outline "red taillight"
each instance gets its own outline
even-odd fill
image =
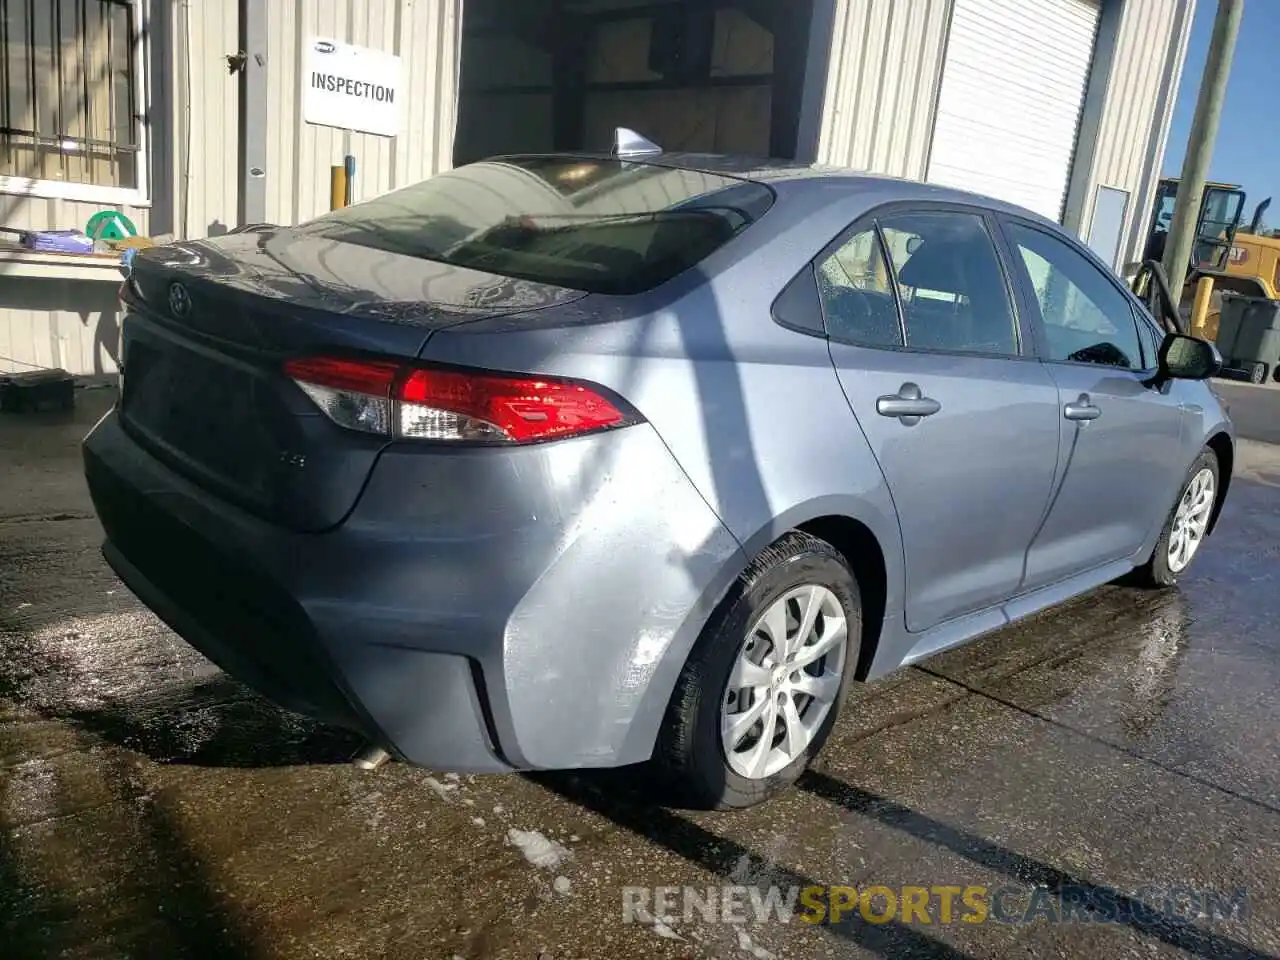
[[[402,367],[394,363],[333,358],[310,358],[287,361],[285,371],[332,421],[350,429],[409,439],[522,443],[586,433],[635,423],[639,418],[620,409],[598,389],[573,381],[429,367]]]
[[[391,388],[399,372],[399,367],[393,363],[358,361],[328,358],[309,358],[287,361],[286,371],[292,379],[339,390],[374,395],[389,396]]]
[[[597,392],[581,384],[545,379],[513,378],[439,370],[414,370],[400,387],[401,412],[399,425],[403,436],[449,439],[488,439],[524,442],[593,431],[622,424],[626,418],[622,412]]]

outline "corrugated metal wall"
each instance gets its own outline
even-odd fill
[[[462,0],[311,0],[273,7],[268,22],[269,104],[268,108],[267,215],[272,222],[293,223],[309,219],[329,209],[330,168],[349,153],[356,158],[355,199],[367,198],[427,177],[451,166],[457,99]],[[300,113],[306,44],[316,36],[378,49],[402,56],[407,102],[403,134],[393,139],[304,124]]]
[[[157,232],[166,238],[201,237],[226,231],[237,223],[239,107],[238,78],[229,72],[225,57],[239,50],[238,7],[236,0],[184,0],[176,10],[168,44],[153,47],[153,65],[175,79],[171,88],[172,142],[156,142],[151,150],[156,159],[174,158],[174,167],[164,172],[172,185],[167,197],[162,189],[158,197],[172,216],[169,222],[156,222]]]
[[[952,0],[837,0],[818,155],[818,162],[922,180],[925,173]]]
[[[1080,219],[1080,234],[1087,236],[1091,224],[1094,200],[1098,185],[1114,187],[1130,193],[1119,263],[1131,262],[1140,255],[1162,165],[1174,103],[1176,99],[1195,0],[1126,0],[1118,33],[1116,53],[1101,115],[1093,168]]]
[[[34,368],[60,367],[78,375],[115,373],[120,321],[116,311],[116,285],[95,282],[22,279],[7,281],[5,290],[0,291],[0,373],[20,372]]]
[[[236,223],[237,85],[223,58],[239,49],[237,0],[151,0],[145,5],[150,59],[147,87],[151,110],[149,207],[0,195],[0,225],[24,229],[83,228],[91,214],[102,209],[123,210],[142,234],[165,240],[225,231]],[[61,366],[77,374],[110,374],[116,370],[119,319],[116,310],[116,286],[110,282],[12,279],[0,281],[0,372],[13,372],[36,367]]]

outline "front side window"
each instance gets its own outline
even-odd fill
[[[908,347],[953,352],[1018,355],[1018,344],[1015,319],[1005,277],[981,215],[953,212],[929,212],[887,216],[879,221],[892,262],[892,270],[901,299]]]
[[[402,255],[596,293],[623,295],[646,291],[693,267],[758,220],[772,205],[774,193],[764,184],[698,171],[624,161],[550,157],[513,157],[467,165],[371,200],[330,212],[298,228],[298,232]]]
[[[1143,369],[1142,352],[1130,303],[1103,272],[1065,242],[1046,232],[1016,223],[1010,223],[1009,235],[1023,265],[1039,306],[1050,360],[1099,364],[1130,369]]]
[[[1154,370],[1158,365],[1158,359],[1159,349],[1164,339],[1164,334],[1158,330],[1155,324],[1139,313],[1136,319],[1140,337],[1142,352],[1143,369]]]

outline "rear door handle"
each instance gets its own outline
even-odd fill
[[[877,413],[882,416],[897,418],[905,425],[910,426],[915,425],[921,418],[933,415],[941,410],[941,404],[936,400],[923,395],[918,385],[909,382],[903,384],[896,395],[881,396],[877,400]]]
[[[1092,403],[1090,397],[1086,394],[1081,394],[1075,402],[1064,405],[1063,411],[1066,419],[1076,421],[1090,421],[1098,419],[1101,415],[1101,409]]]

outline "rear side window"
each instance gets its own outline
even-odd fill
[[[816,273],[829,335],[840,340],[870,347],[901,347],[904,343],[887,262],[874,229],[868,229],[852,236],[837,250],[818,264]]]
[[[891,260],[903,311],[908,348],[1016,356],[1019,352],[1015,318],[1006,281],[993,242],[980,215],[955,212],[929,212],[887,216],[879,222]]]
[[[298,232],[408,256],[596,293],[625,295],[646,291],[693,267],[758,220],[774,202],[773,192],[763,184],[709,173],[614,160],[549,157],[516,157],[467,165],[375,199],[329,213],[298,227]]]

